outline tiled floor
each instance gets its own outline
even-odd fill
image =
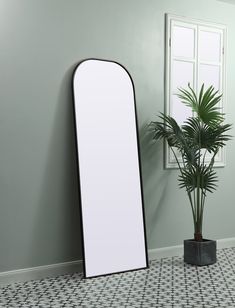
[[[204,267],[198,267],[185,264],[181,257],[165,258],[159,261],[152,261],[149,269],[84,280],[81,274],[66,275],[55,278],[51,278],[6,286],[0,289],[0,308],[29,308],[39,307],[44,308],[55,307],[65,307],[69,308],[80,307],[99,308],[146,307],[156,307],[175,308],[180,307],[189,308],[193,307],[197,308],[204,307],[204,308],[235,307],[235,248],[226,248],[218,251],[218,260],[216,264]]]

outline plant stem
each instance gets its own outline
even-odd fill
[[[217,149],[214,153],[211,159],[209,165],[209,167],[211,170],[214,164],[214,161],[215,157],[218,152],[219,148],[217,148]]]
[[[195,240],[199,240],[199,242],[202,238],[202,230],[201,226],[202,216],[202,203],[201,205],[202,197],[202,192],[201,187],[203,187],[200,182],[200,174],[201,158],[201,133],[202,125],[200,117],[199,120],[199,144],[198,142],[199,150],[199,158],[197,180],[197,226],[195,234]],[[205,155],[204,155],[202,163],[204,164]]]
[[[207,152],[207,150],[206,148],[203,158],[203,165],[205,165],[205,160]]]
[[[202,234],[202,228],[203,214],[203,203],[204,193],[203,189],[201,189],[201,193],[200,206],[200,230]]]
[[[201,232],[200,227],[200,177],[198,174],[197,179],[197,230],[196,230],[197,232],[195,233],[200,232]]]
[[[202,195],[203,196],[202,199],[201,203],[202,201],[201,210],[201,222],[200,220],[201,227],[201,231],[202,229],[203,217],[204,211],[204,207],[206,195],[206,194],[205,190]]]
[[[186,185],[186,192],[187,192],[191,207],[193,216],[194,228],[195,230],[196,226],[196,222],[195,211],[193,205],[192,197],[188,187]],[[179,161],[175,152],[173,149],[173,147],[170,147],[176,160],[178,166],[182,176],[183,174],[182,169],[180,165]]]

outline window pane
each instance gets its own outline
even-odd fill
[[[174,62],[173,60],[172,71],[172,87],[173,91],[178,91],[176,90],[180,87],[187,87],[188,83],[190,83],[192,87],[193,83],[194,63],[190,62],[182,61],[175,60]]]
[[[192,112],[190,108],[184,105],[176,95],[173,95],[172,97],[172,101],[171,116],[176,120],[179,125],[182,125],[183,123],[187,118],[192,116]]]
[[[216,90],[220,90],[220,66],[212,65],[200,64],[199,69],[199,88],[204,83],[206,88],[207,88],[212,85],[214,86]]]
[[[195,34],[194,29],[190,28],[182,27],[178,26],[174,26],[173,28],[172,37],[172,48],[173,56],[176,57],[184,57],[192,59],[194,58],[194,40]]]
[[[201,61],[219,62],[220,60],[221,46],[221,35],[220,33],[205,31],[200,31],[199,34],[199,57]]]
[[[178,98],[178,97],[174,94],[179,93],[178,88],[183,87],[183,88],[187,88],[189,82],[192,87],[193,87],[194,64],[190,62],[178,61],[175,60],[173,63],[172,70],[172,88],[171,109],[171,116],[173,116],[181,125],[186,119],[186,118],[192,115],[191,110],[191,109],[184,105]]]

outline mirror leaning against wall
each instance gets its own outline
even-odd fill
[[[148,267],[143,202],[143,195],[140,168],[140,163],[134,86],[130,75],[124,67],[116,62],[94,59],[89,59],[80,63],[75,70],[73,82],[74,100],[74,108],[77,148],[78,170],[81,207],[84,259],[84,274],[86,278],[144,268]]]

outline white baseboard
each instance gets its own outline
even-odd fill
[[[235,247],[235,238],[227,238],[225,239],[221,239],[217,240],[217,247],[218,249],[227,248]]]
[[[40,279],[48,277],[53,277],[64,274],[78,272],[82,272],[82,262],[83,261],[79,260],[78,261],[74,261],[54,264],[22,269],[14,270],[10,271],[0,272],[0,286],[2,286],[13,283],[20,282],[24,282],[26,281]]]
[[[83,268],[82,260],[60,263],[55,264],[22,269],[3,272],[0,272],[0,287],[9,284],[19,282],[24,282],[26,281],[40,279],[48,277],[53,277],[64,274],[78,272],[82,272]],[[148,249],[148,256],[149,260],[154,260],[168,257],[179,256],[183,256],[183,245],[176,245],[178,246],[173,246],[154,249]],[[217,249],[235,247],[235,238],[227,238],[223,239],[217,240]]]
[[[169,257],[178,256],[182,256],[183,254],[183,245],[176,245],[178,246],[162,247],[164,248],[150,249],[148,250],[148,254],[149,260],[154,260]],[[235,238],[228,238],[224,239],[221,239],[217,240],[217,249],[235,247]]]
[[[176,245],[178,246],[162,247],[164,248],[150,249],[148,251],[148,258],[150,261],[153,260],[169,257],[178,256],[182,256],[183,254],[183,245]]]

